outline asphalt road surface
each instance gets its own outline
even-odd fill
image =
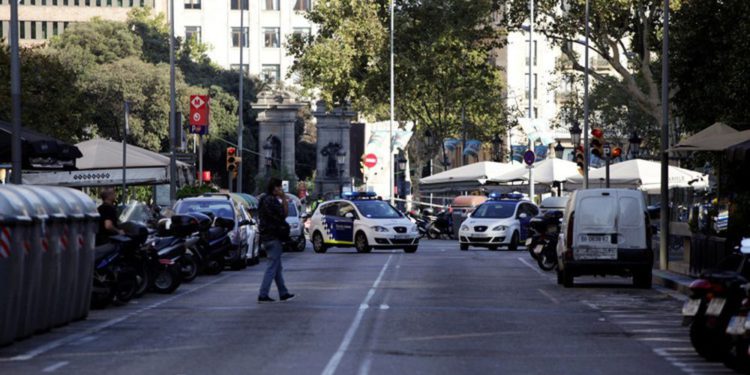
[[[162,375],[225,374],[507,374],[713,374],[732,373],[720,364],[705,362],[692,351],[686,328],[680,327],[680,297],[661,290],[632,289],[629,278],[581,278],[572,290],[556,285],[553,273],[541,272],[524,251],[459,250],[456,241],[424,241],[415,255],[392,250],[358,254],[352,249],[331,249],[325,254],[314,254],[309,246],[304,253],[285,254],[285,275],[289,289],[298,297],[285,303],[259,304],[255,301],[265,263],[237,272],[227,271],[217,276],[203,276],[169,296],[149,294],[122,307],[93,311],[87,319],[0,349],[0,374],[158,374]],[[277,298],[275,286],[271,297]]]

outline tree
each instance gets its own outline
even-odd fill
[[[62,50],[79,47],[93,55],[96,63],[101,64],[110,63],[119,59],[133,56],[140,57],[142,52],[142,40],[135,34],[128,29],[127,24],[121,22],[105,20],[96,17],[88,22],[74,23],[62,33],[50,39],[50,46],[55,49]]]
[[[625,92],[640,109],[644,113],[648,114],[657,124],[662,125],[662,107],[659,83],[661,71],[655,66],[660,55],[663,8],[663,0],[590,0],[590,56],[599,56],[621,77],[616,86]],[[579,55],[573,47],[576,44],[582,45],[580,39],[585,33],[585,0],[536,0],[535,31],[543,34],[559,47],[574,71],[585,72],[585,67],[579,63]],[[528,20],[529,11],[528,0],[511,0],[506,16],[508,26],[512,29],[520,29],[522,24]],[[598,82],[610,82],[608,76],[590,68],[589,75]]]
[[[672,73],[672,84],[679,89],[675,96],[675,102],[687,130],[698,131],[717,121],[723,121],[738,129],[750,129],[750,108],[747,104],[750,100],[750,72],[747,68],[750,63],[750,43],[747,36],[750,32],[750,3],[742,0],[706,0],[702,1],[685,1],[675,14],[672,29],[673,40],[670,46]]]
[[[467,122],[476,125],[470,127],[468,135],[488,140],[493,133],[506,126],[506,114],[504,106],[504,88],[500,70],[489,63],[492,50],[500,46],[503,33],[492,22],[492,15],[499,10],[500,1],[482,0],[467,2],[457,2],[448,0],[410,1],[405,0],[397,2],[395,14],[395,55],[396,107],[398,120],[415,120],[419,133],[429,129],[438,140],[458,133],[462,111],[465,110]],[[292,70],[300,76],[302,84],[308,90],[318,89],[323,100],[336,105],[351,103],[354,108],[377,120],[388,118],[389,78],[389,1],[357,2],[339,0],[321,3],[306,16],[320,27],[318,35],[305,38],[297,37],[289,41],[288,51],[297,58]],[[434,146],[423,150],[431,157],[438,151]]]

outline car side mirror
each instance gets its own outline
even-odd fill
[[[517,216],[521,219],[525,219],[528,218],[528,215],[525,213],[521,213]]]
[[[348,212],[343,216],[346,218],[354,219],[355,217],[353,213],[352,212]]]
[[[310,214],[308,213],[302,213],[304,214],[300,215],[300,218],[304,220],[309,218],[310,216]]]
[[[251,221],[246,219],[241,221],[240,220],[239,226],[244,226],[251,225]]]
[[[234,229],[235,222],[231,219],[222,217],[217,217],[214,222],[215,227],[220,227],[225,229],[230,230]]]
[[[254,219],[250,219],[249,221],[249,225],[257,225],[257,223]]]

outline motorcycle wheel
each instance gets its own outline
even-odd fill
[[[182,277],[183,282],[187,283],[191,282],[198,276],[199,266],[197,262],[191,254],[187,253],[182,256],[179,263],[181,267]]]
[[[690,327],[690,341],[697,353],[709,361],[719,361],[725,359],[732,345],[722,329],[720,332],[707,328],[704,316],[696,316]]]
[[[430,225],[427,229],[427,237],[430,239],[435,239],[439,238],[440,234],[431,226]]]
[[[540,268],[545,271],[551,271],[557,268],[557,261],[556,257],[549,256],[546,251],[543,251],[537,260],[537,262]]]
[[[120,282],[115,293],[114,292],[113,304],[117,306],[121,306],[127,304],[131,299],[135,297],[136,292],[137,288],[137,280],[134,274],[129,280]]]
[[[731,369],[741,373],[750,373],[750,356],[748,356],[748,346],[749,344],[746,339],[742,338],[734,344],[730,352],[730,353],[724,361],[724,365]]]
[[[150,285],[152,278],[148,266],[144,263],[145,264],[140,264],[135,267],[136,288],[134,297],[136,298],[141,296],[146,293]]]
[[[159,293],[166,294],[170,294],[174,292],[180,285],[182,281],[182,277],[181,268],[178,266],[169,266],[164,270],[157,274],[153,284],[154,290]]]
[[[223,271],[225,267],[225,259],[221,256],[214,259],[210,259],[207,264],[205,268],[205,273],[208,275],[217,275]]]

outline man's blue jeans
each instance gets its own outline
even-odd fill
[[[283,246],[280,240],[271,240],[263,243],[267,255],[268,261],[267,266],[260,289],[259,297],[268,297],[272,281],[275,281],[280,297],[288,294],[282,274],[282,267],[281,258],[283,251]]]

